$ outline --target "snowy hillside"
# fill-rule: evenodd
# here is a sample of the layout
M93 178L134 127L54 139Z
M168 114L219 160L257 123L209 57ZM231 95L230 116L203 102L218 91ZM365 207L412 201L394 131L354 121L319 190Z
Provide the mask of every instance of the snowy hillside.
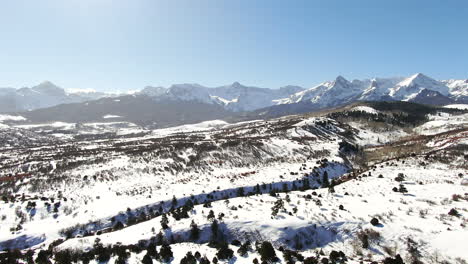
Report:
M216 120L152 130L121 120L121 113L109 112L101 116L105 122L26 124L13 123L21 116L2 115L7 125L0 130L1 136L9 144L2 144L0 155L0 217L0 262L32 259L39 263L155 263L250 263L258 261L285 263L366 263L401 260L405 263L439 263L443 262L462 263L468 259L463 242L467 234L466 224L468 132L467 111L456 107L435 107L405 102L369 102L354 104L332 111L234 123ZM338 85L344 87L353 83L340 80Z

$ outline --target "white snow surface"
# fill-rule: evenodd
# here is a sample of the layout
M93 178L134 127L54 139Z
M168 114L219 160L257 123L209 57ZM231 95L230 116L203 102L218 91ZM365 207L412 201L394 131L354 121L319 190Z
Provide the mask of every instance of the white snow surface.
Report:
M223 127L224 126L230 124L222 120L209 120L211 121L206 121L194 124L190 124L173 127L166 128L162 129L156 129L152 131L152 134L158 136L164 136L177 133L192 132L198 132L211 130Z
M456 129L468 128L468 113L460 115L451 115L447 113L439 113L436 115L429 115L429 122L427 122L422 125L415 128L414 131L419 134L428 135L432 135Z
M209 239L209 227L211 222L206 219L207 212L212 209L215 213L224 212L225 216L222 221L227 236L243 241L261 238L270 241L277 246L291 247L298 238L306 248L301 252L305 255L312 255L317 246L327 252L334 250L342 250L349 256L354 256L357 249L373 255L372 260L381 260L386 256L383 246L405 245L407 237L419 243L425 259L437 255L442 259L451 260L457 258L468 259L468 253L464 248L464 241L468 231L462 224L464 219L446 214L454 207L465 212L468 208L465 201L452 201L452 195L466 192L466 187L460 185L457 174L465 171L440 164L431 164L421 168L418 164L423 158L408 158L394 166L385 166L372 171L371 177L367 172L362 174L363 178L352 180L335 187L335 193L331 194L325 189L311 190L303 192L295 191L278 196L284 200L290 199L290 202L285 201L285 208L275 217L271 217L271 208L278 199L267 194L262 195L229 199L229 204L225 201L212 202L210 209L199 205L190 213L190 218L177 221L169 217L171 230L165 231L166 235L172 234L178 239L187 240L191 221L194 220L203 231L200 240L205 241ZM151 220L117 231L98 236L104 244L135 244L140 240L149 239L161 230L160 216ZM356 232L367 229L372 230L380 234L379 240L371 243L371 249L367 250L360 248ZM60 245L60 249L73 248L89 249L96 237L91 237L71 239ZM398 184L394 179L402 171L406 177L404 183L408 190L408 194L394 192L390 189ZM204 248L204 245L191 245L183 243L172 246L182 250L177 257L188 248ZM369 222L372 217L377 217L382 225L372 226ZM202 250L212 259L215 250ZM403 248L397 250L404 258L408 257ZM248 259L240 258L238 263L243 263ZM339 205L343 206L345 210L339 210ZM294 209L298 212L289 215ZM377 178L381 173L384 178ZM304 198L311 194L311 199ZM236 210L228 209L236 206Z
M121 116L117 115L107 114L109 115L104 115L103 118L106 119L121 118Z
M350 111L360 111L372 114L377 114L380 112L371 107L367 106L356 106L352 108L351 107Z
M339 150L339 142L343 140L341 133L345 131L337 121L324 117L296 118L285 130L279 132L273 128L290 119L260 120L231 124L217 120L151 131L150 135L115 141L105 139L62 146L85 152L98 153L91 157L97 162L85 163L64 173L64 180L49 178L53 184L35 184L35 178L25 178L18 186L18 194L25 193L27 199L35 196L55 198L54 202L60 201L58 212L54 212L38 199L35 211L25 209L27 201L7 204L0 200L0 214L5 216L0 227L0 246L11 244L40 248L63 236L61 230L78 228L93 221L104 226L110 224L111 217L134 212L139 208L156 206L162 201L169 202L173 196L182 199L195 195L199 199L209 192L217 195L209 208L197 204L187 218L176 221L169 215L170 229L163 231L168 238L171 234L178 243L171 245L175 254L174 263L178 263L188 250L199 251L212 259L216 250L207 246L211 221L206 218L209 210L226 215L220 221L223 234L229 239L271 240L275 247L284 246L291 249L298 240L303 246L301 253L310 257L319 249L344 251L351 259L350 263L359 263L361 256L372 255L364 261L380 261L387 256L386 249L393 248L407 260L406 245L408 237L418 243L425 263L434 257L454 263L456 258L468 260L468 252L463 249L467 234L466 219L468 186L461 184L467 171L454 163L428 162L421 156L391 160L359 173L359 177L336 186L333 194L327 188L281 193L276 197L266 194L238 197L231 196L240 186L248 190L257 184L269 184L278 189L290 185L305 175L319 181L325 169L331 180L346 174L349 168ZM77 237L66 240L58 249L89 249L97 237L105 244L113 245L119 242L127 245L150 239L161 230L161 217L157 217L113 232L81 238ZM401 130L383 131L371 129L365 123L349 123L356 131L356 142L362 145L379 145L397 140L409 134ZM468 114L456 115L440 113L428 116L431 120L414 131L426 135L466 127ZM126 152L100 152L116 143L123 144L132 140L141 147L175 143L171 149L161 151L164 156L157 156L156 151L143 155L133 155ZM36 150L40 152L40 161L31 161L23 166L32 167L46 160L54 172L68 160L55 159L57 152L54 145L34 149L18 159L29 159ZM436 138L426 145L436 150L459 144L467 144L468 135L466 131L445 139ZM123 122L98 122L80 124L92 132L111 128L142 129L134 124ZM197 147L218 137L235 138L238 145L221 147L224 141L218 141L216 148L203 152L197 151ZM380 235L368 249L363 249L356 233L363 230L372 230ZM199 244L187 243L190 225L193 219L202 230ZM45 130L52 128L75 129L77 124L65 123L52 123L22 128ZM402 183L409 191L405 194L391 190L400 184L394 180L400 172L406 176ZM236 256L230 263L250 263L259 254L251 252L247 257ZM272 216L272 208L280 197L285 205L276 216ZM140 263L144 253L137 254L132 253L127 263ZM27 217L20 230L14 231L21 213ZM261 138L254 152L252 144L242 144L252 138ZM199 154L203 162L191 167L188 163ZM373 227L369 222L374 217L378 218L381 224ZM460 212L460 216L447 215L452 208ZM328 161L326 167L318 169L320 163L325 157ZM193 141L194 145L187 144L186 138L201 138ZM0 153L0 160L9 160L8 154ZM359 111L374 112L373 108L361 107ZM87 161L84 156L74 161ZM313 171L321 171L319 176L314 176ZM45 155L49 147L52 155ZM67 200L59 197L59 190ZM454 199L454 194L460 195L460 199ZM230 246L236 253L238 247ZM33 177L52 177L48 175ZM277 252L282 261L282 254Z
M12 115L0 114L0 122L7 121L24 121L27 119L22 116L16 116Z
M448 105L443 106L446 108L450 108L464 110L468 110L468 104L452 104Z

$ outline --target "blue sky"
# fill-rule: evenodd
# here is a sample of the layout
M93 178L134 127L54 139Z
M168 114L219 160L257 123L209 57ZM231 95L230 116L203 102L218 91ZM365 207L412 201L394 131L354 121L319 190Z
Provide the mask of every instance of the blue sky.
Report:
M198 83L209 86L217 86L237 81L246 84L273 88L291 84L309 87L340 75L349 79L379 76L406 76L420 71L435 78L468 78L468 1L421 1L331 0L323 1L303 0L234 0L230 1L212 0L123 0L119 1L103 0L6 0L0 2L0 87L32 86L47 79L65 88L90 88L103 91L116 90L135 90L147 85L167 86L174 83Z

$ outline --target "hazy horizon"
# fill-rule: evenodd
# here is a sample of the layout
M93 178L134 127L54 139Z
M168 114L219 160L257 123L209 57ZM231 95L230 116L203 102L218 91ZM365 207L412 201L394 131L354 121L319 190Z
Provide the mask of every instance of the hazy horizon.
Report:
M317 86L325 82L333 81L339 76L343 77L350 82L356 80L362 81L377 78L391 79L392 78L402 78L402 79L411 77L417 74L427 75L423 73L414 73L407 76L376 76L368 78L361 79L353 78L349 78L346 76L338 75L334 78L329 80L323 80L322 82L312 85L306 86L302 86L294 84L290 84L284 85L280 87L268 87L260 85L253 85L236 81L230 83L215 85L217 86L207 86L202 83L174 83L167 86L149 84L142 87L135 87L134 89L122 90L111 90L107 91L90 88L76 88L65 86L58 84L53 81L49 80L44 80L36 84L32 84L28 86L18 87L0 87L0 89L11 89L32 88L39 85L46 83L50 83L54 85L64 89L70 92L93 92L116 93L134 93L142 90L147 87L159 87L168 88L174 85L182 85L186 84L195 85L200 85L206 88L212 88L212 89L221 87L231 85L235 83L239 83L244 86L268 89L278 89L289 86L297 86L301 87L305 89L309 89ZM449 80L448 78L438 80ZM431 75L427 77L432 78ZM463 79L468 79L466 78L460 78Z

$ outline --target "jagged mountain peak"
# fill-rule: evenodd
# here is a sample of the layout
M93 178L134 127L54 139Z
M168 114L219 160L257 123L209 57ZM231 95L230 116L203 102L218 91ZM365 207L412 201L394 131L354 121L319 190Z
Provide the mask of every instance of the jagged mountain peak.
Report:
M56 86L55 84L50 81L46 80L42 82L38 85L36 86Z
M436 83L437 81L427 76L422 73L417 73L407 78L400 83L403 85L408 85L408 86L412 84L423 84L432 83Z
M236 81L232 83L231 86L231 87L236 88L244 86L243 85Z
M31 88L32 90L49 95L65 95L65 90L62 88L49 81L44 81L38 85Z
M349 84L350 83L347 79L340 75L338 75L335 80L335 83L345 84Z
M422 89L426 89L436 91L445 96L449 95L449 88L443 83L435 80L421 73L417 73L407 78L400 82L394 87L390 89L389 95L393 97L397 100L407 100L412 97L419 93Z

